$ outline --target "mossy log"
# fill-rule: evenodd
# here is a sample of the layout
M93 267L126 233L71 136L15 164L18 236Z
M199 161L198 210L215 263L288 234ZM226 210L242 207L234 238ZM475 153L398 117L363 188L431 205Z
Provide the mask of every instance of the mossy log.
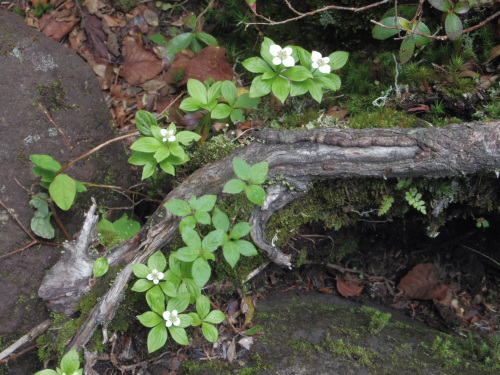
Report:
M255 133L256 142L234 152L227 158L206 166L193 174L165 198L165 202L172 199L188 200L191 195L200 196L206 194L220 195L226 182L235 177L232 166L233 157L239 157L251 164L264 161L269 162L269 180L285 180L293 189L279 185L269 186L264 206L255 208L252 217L253 228L251 235L256 245L267 252L271 261L290 268L290 259L269 243L264 234L266 223L272 214L290 202L306 193L312 181L323 179L343 178L448 177L479 173L491 173L500 171L500 121L484 123L468 123L440 128L424 128L412 129L382 128L358 130L321 129L309 131L284 131L266 130ZM132 273L131 264L145 261L156 251L169 244L178 228L180 219L170 213L161 205L138 234L129 240L107 251L106 255L111 266L121 264L127 264L106 294L99 301L69 346L68 350L87 343L97 326L111 321L119 305L125 288ZM69 280L75 273L63 271L71 268L75 262L92 262L92 257L82 257L75 259L77 252L67 251L68 255L62 258L56 272L49 272L42 286L43 297L53 308L67 312L77 302L70 297L78 295L74 288L84 289L93 275L77 273L78 280ZM92 267L81 267L88 270Z

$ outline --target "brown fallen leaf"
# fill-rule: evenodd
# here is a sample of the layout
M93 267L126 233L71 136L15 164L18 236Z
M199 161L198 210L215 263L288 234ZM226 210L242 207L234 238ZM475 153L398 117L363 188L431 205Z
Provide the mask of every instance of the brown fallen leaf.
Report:
M88 43L91 45L90 49L93 53L94 58L97 59L101 58L107 60L109 56L108 50L106 46L107 37L104 31L103 32L102 21L96 16L92 15L88 15L82 19L82 26L85 31L87 35Z
M226 61L225 48L220 47L209 46L200 50L199 54L193 57L186 68L184 78L179 84L182 85L187 83L188 79L192 78L204 82L207 78L212 77L216 81L233 80L234 72L230 64Z
M47 15L47 13L41 17L39 23L40 31L50 38L58 42L59 42L68 34L80 20L80 18L76 18L74 14L74 3L68 2L67 4Z
M347 282L343 281L340 277L337 277L337 289L342 296L347 297L356 296L360 294L363 289L364 286L359 284L355 284L354 282Z
M443 300L447 298L448 286L443 283L439 280L439 272L435 265L431 263L421 263L414 267L406 276L402 278L397 288L402 291L405 299L414 299L429 300L434 299Z
M148 50L139 42L131 38L127 38L123 43L122 51L125 61L123 65L122 64L121 74L128 83L132 85L140 85L147 81L152 79L162 71L163 67L162 61L157 58L153 52Z

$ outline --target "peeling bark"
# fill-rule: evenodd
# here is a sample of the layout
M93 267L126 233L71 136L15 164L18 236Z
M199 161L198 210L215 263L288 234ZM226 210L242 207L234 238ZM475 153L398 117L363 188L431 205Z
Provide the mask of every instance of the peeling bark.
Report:
M306 193L311 181L339 178L449 177L475 173L500 171L500 121L486 123L469 123L441 128L400 129L382 128L359 130L320 129L309 131L285 131L265 130L255 134L256 142L236 151L229 157L198 170L165 198L165 202L174 199L188 200L191 195L200 196L206 194L220 195L226 182L235 177L232 166L232 158L239 157L251 164L264 161L269 163L269 180L284 179L293 186L294 191L278 186L270 186L264 207L254 209L251 220L253 227L251 235L258 247L267 252L271 260L283 266L290 266L290 259L271 244L264 236L266 224L272 213ZM113 317L118 307L127 283L132 273L131 264L145 261L156 251L168 245L178 228L180 219L171 214L161 205L137 236L107 251L106 255L110 265L127 264L107 293L96 305L67 350L87 344L98 324L107 324ZM68 300L68 290L58 294L56 283L47 276L42 288L49 284L54 292L45 294L54 308L63 306ZM60 277L61 272L57 272L59 285L70 284L77 288L76 283ZM66 273L66 277L71 277L71 273Z

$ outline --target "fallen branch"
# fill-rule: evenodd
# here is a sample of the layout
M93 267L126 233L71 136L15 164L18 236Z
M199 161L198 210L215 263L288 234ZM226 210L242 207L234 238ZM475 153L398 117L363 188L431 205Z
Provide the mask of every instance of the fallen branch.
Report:
M500 171L500 120L489 123L471 123L438 128L423 128L415 129L387 128L356 130L322 129L307 131L282 131L266 130L255 134L257 142L236 151L229 157L198 170L166 197L164 202L174 199L188 200L192 195L199 196L206 194L220 195L226 182L235 177L232 168L233 157L239 157L251 164L263 161L269 162L269 180L283 178L294 190L278 186L270 186L264 207L254 209L251 220L253 227L251 234L256 245L267 252L271 260L283 266L290 267L290 259L264 237L266 222L274 212L307 192L312 181L339 178L445 177L460 176L482 172ZM107 251L106 255L110 265L127 264L108 291L99 301L66 350L85 345L91 337L98 324L106 325L114 316L132 272L131 264L144 262L156 251L168 245L177 231L180 219L167 212L162 204L135 237ZM53 291L50 295L51 307L63 308L64 303L68 302L68 290L64 288L72 274L51 271L44 280L44 285L52 277L58 280L50 280ZM86 287L92 275L90 269L87 280L81 279L79 287Z
M50 320L48 319L43 322L32 329L26 334L19 339L14 343L0 353L0 363L6 363L10 360L22 354L28 350L35 348L31 347L26 350L21 352L16 355L11 357L12 354L18 349L27 343L31 341L41 335L47 330L50 325Z

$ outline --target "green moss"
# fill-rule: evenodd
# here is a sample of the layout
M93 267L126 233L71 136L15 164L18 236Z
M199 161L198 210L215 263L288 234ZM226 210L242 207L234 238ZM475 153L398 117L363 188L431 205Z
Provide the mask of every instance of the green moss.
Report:
M137 6L137 0L113 0L113 5L116 10L121 11L125 13L129 12Z
M66 93L61 80L57 81L53 81L52 85L38 85L39 101L49 112L52 111L68 109L68 107L65 102L65 97Z
M363 306L360 310L370 315L371 317L368 327L368 331L372 334L377 334L381 332L384 327L388 324L392 314L388 313L383 313L380 311L373 308Z
M352 117L348 123L348 127L353 129L379 128L384 127L395 127L410 128L414 126L415 121L415 117L409 115L403 111L398 111L389 107L381 107L379 108L375 108L371 111L366 111Z
M242 144L232 141L226 133L224 133L212 138L203 144L190 154L191 160L187 163L185 167L188 173L191 173L200 168L206 165L225 158L234 150L243 146Z

